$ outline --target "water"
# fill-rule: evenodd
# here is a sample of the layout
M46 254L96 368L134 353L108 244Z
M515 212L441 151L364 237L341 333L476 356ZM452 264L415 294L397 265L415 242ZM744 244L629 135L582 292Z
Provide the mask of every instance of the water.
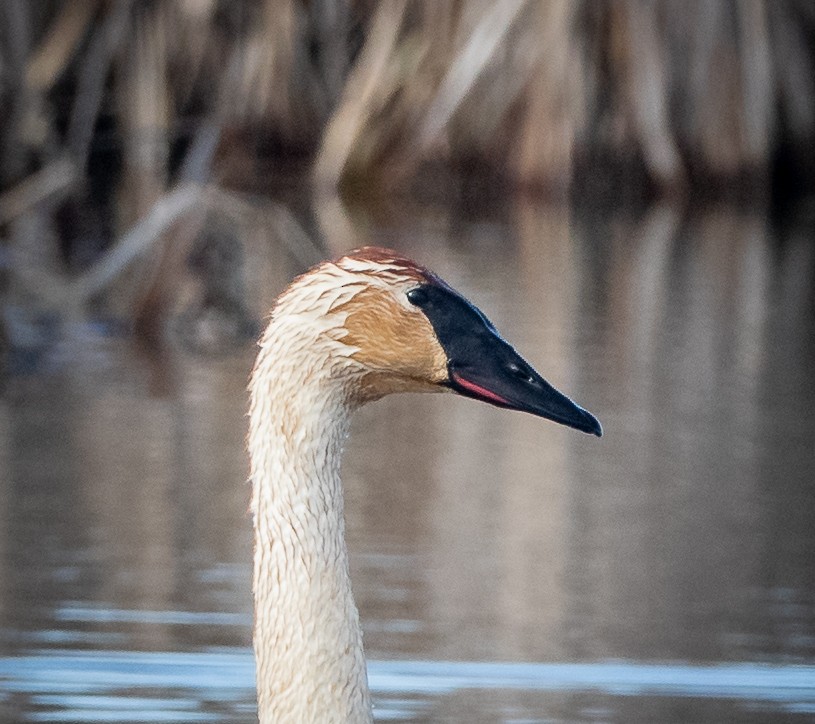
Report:
M464 714L456 696L478 701L477 713L466 714L478 720L540 719L540 712L551 708L552 701L567 695L593 701L595 719L604 719L624 703L635 712L646 699L674 700L691 699L704 702L711 713L721 710L720 700L725 699L756 715L784 712L815 715L814 666L737 664L699 665L616 662L574 663L510 663L397 660L385 661L369 661L370 684L377 697L377 720L461 719ZM251 720L254 714L253 667L251 652L245 651L169 652L74 652L69 654L47 651L0 661L0 670L10 693L28 696L42 708L30 717L32 721L196 721Z
M426 207L354 220L355 239L395 245L430 265L481 306L510 341L550 380L600 417L606 433L601 441L535 418L448 396L399 396L366 408L355 419L344 471L352 575L362 618L379 721L556 722L810 721L815 716L815 247L804 228L773 229L762 215L715 208L687 216L659 207L638 219L577 217L565 210L516 202L494 214ZM0 403L0 717L10 722L250 722L254 717L250 582L251 538L245 453L245 384L254 351L249 343L212 356L175 343L159 354L146 351L108 325L70 321L46 352L9 366ZM257 312L299 267L280 248L247 243L246 284ZM330 243L343 244L343 224L325 223L337 209L327 210L322 222Z

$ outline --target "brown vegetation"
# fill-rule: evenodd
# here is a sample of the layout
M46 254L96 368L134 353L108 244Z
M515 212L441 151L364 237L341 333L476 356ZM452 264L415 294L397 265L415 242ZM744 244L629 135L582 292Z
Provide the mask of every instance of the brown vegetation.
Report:
M120 160L118 179L136 216L166 187L181 149L203 132L221 131L221 153L249 138L254 146L311 160L317 181L332 188L350 177L390 188L403 186L424 162L454 164L475 157L520 182L563 185L574 176L574 155L640 156L650 180L661 186L685 185L692 171L729 179L744 171L766 168L780 143L807 148L815 130L814 13L810 2L621 0L601 3L576 0L471 0L464 2L427 0L372 2L275 0L220 2L213 0L95 0L52 2L9 0L3 4L0 185L6 190L65 154L83 175L95 147L114 149ZM186 174L208 178L208 163Z
M409 189L430 169L447 169L452 178L475 165L503 184L558 193L568 189L638 187L637 193L683 194L701 184L707 189L749 179L765 184L777 158L793 159L792 167L812 181L815 122L815 11L810 0L690 0L680 3L669 0L447 0L323 1L285 0L5 0L0 5L0 232L14 255L38 259L35 285L49 288L52 299L81 301L97 293L151 248L131 284L137 317L150 318L161 305L212 206L242 203L224 190L284 178L290 168L305 169L315 189L379 194ZM303 262L319 255L303 233L294 233L284 207L271 212ZM85 274L68 282L54 276L59 250ZM38 209L51 215L37 226L29 216Z

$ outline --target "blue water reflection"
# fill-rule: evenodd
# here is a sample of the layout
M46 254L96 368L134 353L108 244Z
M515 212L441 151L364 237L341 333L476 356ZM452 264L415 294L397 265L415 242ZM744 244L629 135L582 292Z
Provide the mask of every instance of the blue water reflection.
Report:
M37 651L24 656L0 659L0 679L4 700L18 694L28 697L34 710L28 718L32 721L147 721L250 721L254 714L254 666L250 649L190 653L160 652ZM412 718L432 710L436 699L465 691L592 692L614 697L653 697L730 700L759 707L763 703L773 703L780 711L815 715L815 666L726 663L706 665L624 662L549 663L411 661L370 661L368 674L377 704L377 719Z

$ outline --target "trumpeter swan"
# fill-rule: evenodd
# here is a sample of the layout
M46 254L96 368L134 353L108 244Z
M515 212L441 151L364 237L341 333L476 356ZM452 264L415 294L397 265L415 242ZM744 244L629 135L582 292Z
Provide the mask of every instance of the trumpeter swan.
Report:
M482 313L430 271L392 251L369 247L317 266L293 281L275 302L250 381L250 452L254 525L254 642L260 722L370 722L372 714L358 613L352 596L344 528L340 459L352 410L389 393L408 391L451 391L507 408L529 412L598 436L602 428L593 416L553 388L504 341Z

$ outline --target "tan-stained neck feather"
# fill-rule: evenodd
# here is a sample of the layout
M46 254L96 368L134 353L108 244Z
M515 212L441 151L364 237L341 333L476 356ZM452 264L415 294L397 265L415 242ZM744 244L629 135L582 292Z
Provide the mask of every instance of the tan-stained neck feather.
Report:
M352 597L343 522L343 492L339 473L341 453L352 409L364 402L401 389L431 388L431 380L443 376L444 355L424 317L396 301L392 289L414 285L423 272L405 261L395 262L380 250L321 265L295 280L277 301L264 334L250 384L251 399L249 440L255 528L254 594L255 598L254 642L257 671L259 717L261 722L366 722L372 717L358 613Z

